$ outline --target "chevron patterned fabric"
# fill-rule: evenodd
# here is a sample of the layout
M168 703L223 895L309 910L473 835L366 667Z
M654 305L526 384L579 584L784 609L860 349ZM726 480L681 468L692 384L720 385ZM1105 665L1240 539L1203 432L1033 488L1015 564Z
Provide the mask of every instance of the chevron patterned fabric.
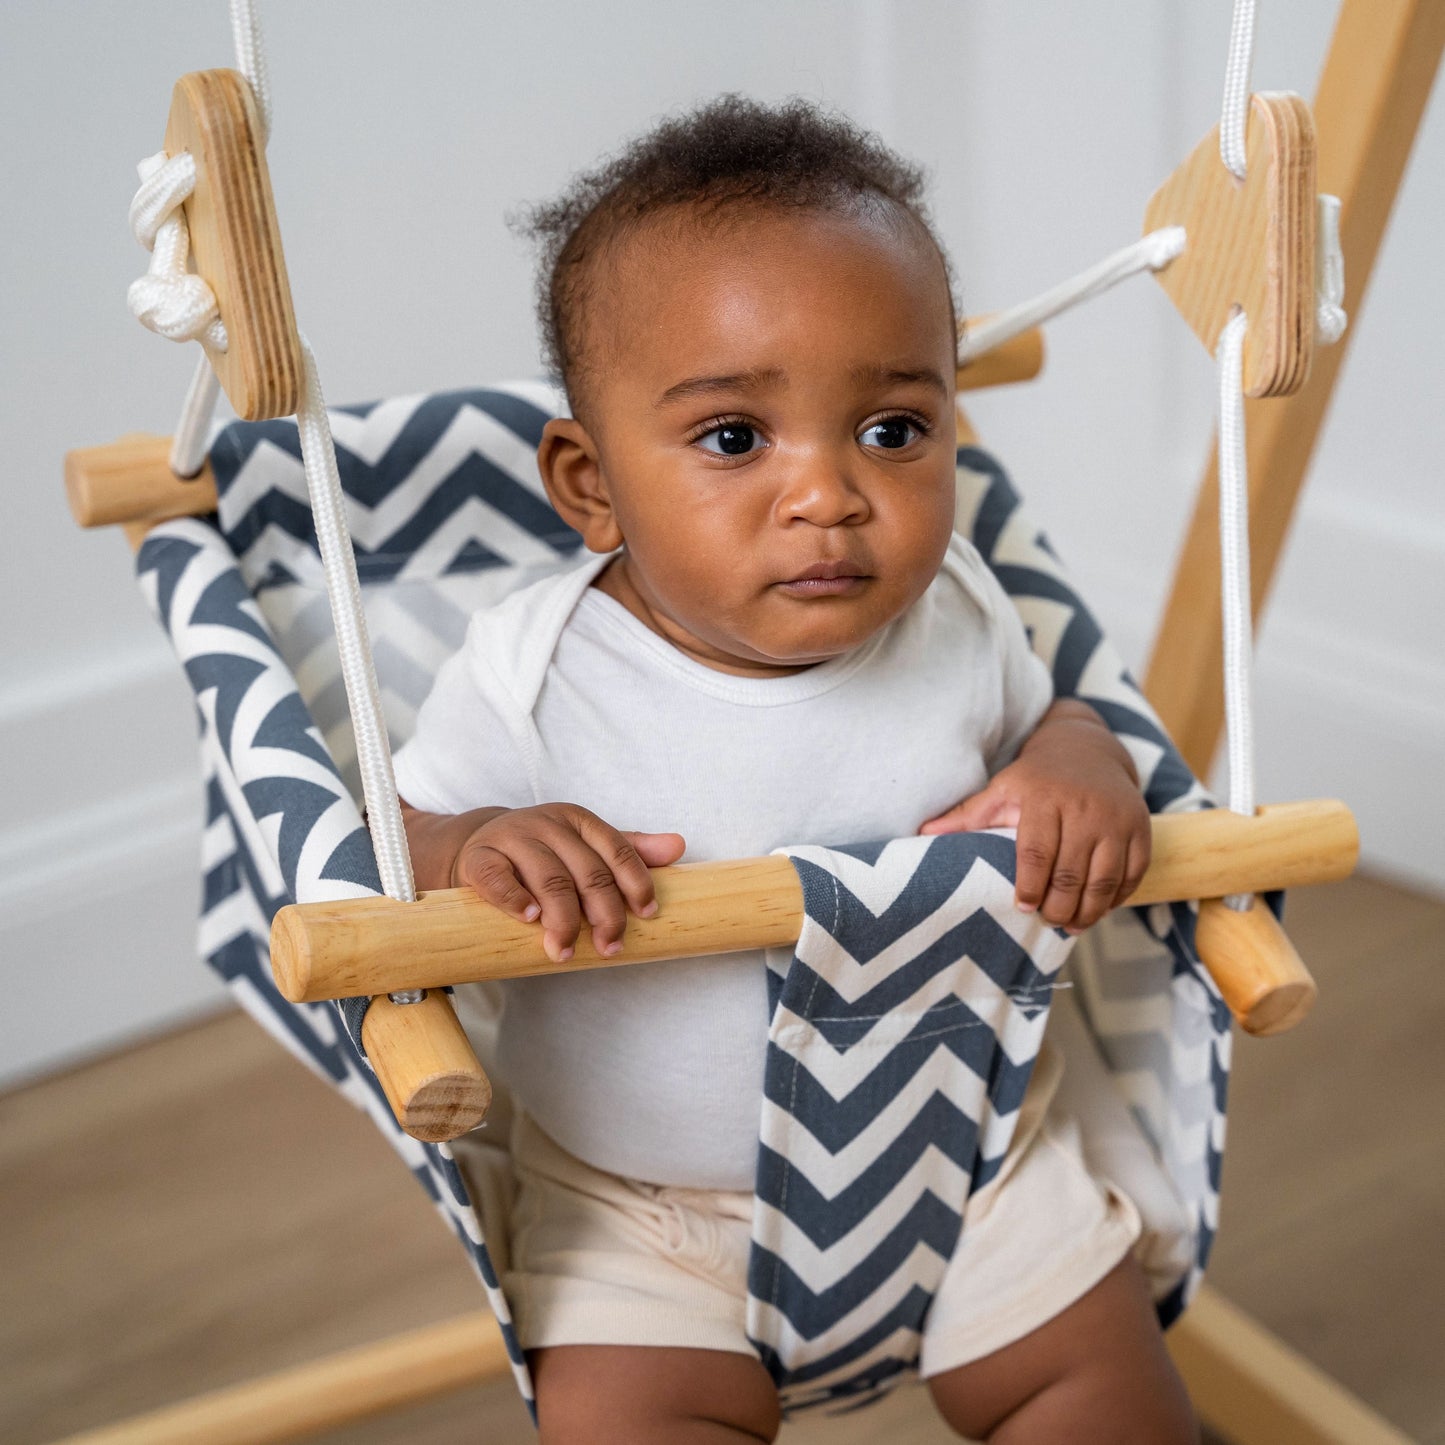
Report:
M883 1391L917 1365L926 1313L958 1239L967 1197L992 1179L1002 1164L1042 1039L1052 989L1072 940L1014 907L1014 845L1008 836L980 833L897 840L874 846L788 850L803 886L806 921L796 949L769 951L772 1002L749 1273L748 1332L790 1412L819 1404L857 1404Z
M771 963L772 1016L749 1304L749 1327L793 1406L866 1400L907 1367L933 1278L956 1238L962 1200L997 1168L1027 1076L1065 945L1046 929L1025 938L1009 908L1012 845L984 834L961 846L950 838L792 852L808 898L808 926L793 955ZM531 1403L531 1383L475 1206L447 1147L417 1144L398 1129L358 1046L365 999L330 1006L286 1004L273 987L266 953L270 919L283 902L359 896L380 891L357 799L352 750L293 421L231 425L211 449L221 503L216 521L181 520L155 527L138 554L139 583L179 654L197 699L207 791L201 950L246 1007L288 1048L375 1119L464 1244L501 1323L521 1393ZM525 383L331 412L392 745L405 741L437 667L460 643L468 614L541 571L565 565L580 543L547 506L535 476L534 446L560 399L546 386ZM1167 1323L1197 1285L1216 1226L1229 1052L1229 1016L1192 952L1193 911L1176 904L1109 921L1080 942L1070 966L1075 992L1118 1087L1195 1220L1194 1262L1159 1306ZM1098 708L1135 757L1152 811L1209 806L994 461L971 447L959 453L959 520L1013 597L1061 696L1080 696ZM922 1149L913 1120L926 1120L946 1143L927 1151L935 1182L886 1186L882 1170ZM890 1036L901 1046L894 1061L858 1079L861 1044ZM922 1037L954 1012L986 1023ZM942 898L969 900L964 919L934 908ZM860 1121L836 1102L857 1095L868 1104ZM927 1243L903 1249L909 1228Z

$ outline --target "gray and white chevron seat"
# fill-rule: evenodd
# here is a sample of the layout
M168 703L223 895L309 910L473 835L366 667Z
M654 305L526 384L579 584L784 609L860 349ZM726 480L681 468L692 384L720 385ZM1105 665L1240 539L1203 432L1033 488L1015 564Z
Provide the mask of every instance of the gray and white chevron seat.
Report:
M185 666L198 706L207 792L200 949L246 1007L293 1052L373 1117L466 1247L504 1331L520 1390L530 1402L532 1388L478 1215L448 1147L418 1143L400 1131L358 1047L364 1003L289 1005L271 983L267 946L271 916L283 903L368 895L381 890L358 804L354 754L293 421L230 425L210 453L221 503L215 519L173 521L154 528L137 555L138 580ZM559 399L548 386L529 384L394 400L330 413L392 746L405 741L439 664L461 644L469 612L576 553L581 541L550 509L536 475L534 448ZM1119 1094L1156 1153L1191 1222L1191 1261L1159 1295L1165 1324L1180 1312L1201 1277L1216 1227L1230 1042L1229 1015L1193 952L1193 910L1176 903L1105 921L1071 963L1073 992ZM974 542L1014 600L1059 693L1090 701L1133 753L1152 812L1195 809L1208 803L993 458L972 446L958 452L960 508ZM947 869L951 840L845 849L820 865L853 880L861 925L876 932L888 909L868 915L869 878L882 866L905 872L886 884L887 898L929 895L928 870ZM862 1371L824 1360L798 1373L759 1344L790 1405L854 1401L885 1388L908 1351L854 1351ZM783 1256L764 1261L755 1227L753 1271L773 1274L772 1301L788 1317L774 1335L829 1329L817 1315L827 1291L778 1286L793 1263ZM1036 1048L1050 989L1015 981L1002 990L1018 1005L1017 1036ZM1002 1148L987 1148L981 1115L965 1168L979 1185ZM1007 1074L996 1053L984 1062L963 1063L995 1082ZM784 966L772 990L775 1003L789 990ZM1019 1064L1016 1043L1006 1040L1006 1059ZM989 1109L1004 1097L990 1084Z

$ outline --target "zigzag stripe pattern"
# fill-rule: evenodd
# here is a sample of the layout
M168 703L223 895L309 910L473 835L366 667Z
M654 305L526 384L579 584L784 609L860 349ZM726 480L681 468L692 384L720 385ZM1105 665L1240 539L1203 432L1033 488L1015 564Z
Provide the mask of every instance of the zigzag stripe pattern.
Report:
M558 413L559 397L551 387L522 383L503 388L411 397L329 411L359 575L363 583L544 563L572 555L581 538L558 517L544 497L534 455L546 421ZM227 427L212 446L211 461L219 496L219 525L247 581L257 592L282 582L319 582L321 571L294 419Z
M199 947L236 997L290 1052L370 1115L460 1239L498 1316L519 1387L530 1404L530 1378L480 1225L449 1148L419 1143L402 1132L358 1046L361 1010L339 1012L324 1004L292 1005L281 997L271 976L267 944L275 910L285 903L379 894L375 862L359 812L330 757L225 543L208 523L186 520L161 525L149 533L136 561L140 586L169 635L196 693L208 814L202 844L203 900Z
M1071 945L1064 935L1013 909L1014 847L1006 836L973 834L897 840L872 849L788 849L803 886L806 921L796 948L769 953L773 1000L749 1271L748 1332L790 1412L818 1405L856 1405L890 1387L917 1365L927 1310L960 1234L968 1195L994 1177L1004 1158L1041 1039L1052 987Z
M929 1297L957 1237L966 1195L992 1177L1010 1142L1064 944L994 902L1011 893L1011 846L977 835L966 863L950 838L795 852L809 913L797 950L770 963L771 1019L748 1325L791 1405L856 1403L886 1388L915 1356ZM265 956L269 919L282 901L376 892L375 867L358 811L350 737L293 422L232 425L211 452L221 498L218 526L183 520L154 529L138 557L141 584L175 644L197 697L207 782L202 949L242 1002L292 1050L373 1117L464 1243L502 1325L522 1396L532 1402L529 1378L472 1204L449 1152L401 1135L357 1047L364 1000L342 1010L286 1004L273 989ZM560 400L548 387L525 384L334 410L331 416L392 742L404 742L438 665L460 644L469 612L574 554L579 541L546 506L535 477L535 442ZM1229 1043L1227 1012L1192 954L1193 911L1178 904L1091 933L1094 958L1075 958L1076 991L1126 1096L1198 1220L1196 1264L1162 1307L1166 1319L1181 1307L1199 1278L1216 1225ZM1155 811L1208 805L991 457L970 448L959 453L959 519L1014 597L1060 694L1082 696L1099 709L1133 753Z

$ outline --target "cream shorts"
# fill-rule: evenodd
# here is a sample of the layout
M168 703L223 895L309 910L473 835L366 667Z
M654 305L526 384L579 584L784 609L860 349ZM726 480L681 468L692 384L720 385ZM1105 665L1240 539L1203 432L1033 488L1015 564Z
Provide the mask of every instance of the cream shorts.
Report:
M632 1181L593 1168L568 1153L519 1111L512 1124L511 1149L516 1188L511 1210L509 1260L501 1278L524 1349L584 1343L688 1347L754 1354L745 1332L745 1298L752 1209L752 1193L687 1189ZM1059 1079L1059 1061L1047 1051L1040 1056L1010 1151L998 1176L967 1204L963 1231L926 1321L919 1369L925 1378L980 1358L1028 1334L1063 1311L1102 1279L1128 1252L1141 1232L1138 1214L1128 1197L1088 1172L1074 1120L1049 1106ZM466 1141L458 1141L458 1162L468 1164Z

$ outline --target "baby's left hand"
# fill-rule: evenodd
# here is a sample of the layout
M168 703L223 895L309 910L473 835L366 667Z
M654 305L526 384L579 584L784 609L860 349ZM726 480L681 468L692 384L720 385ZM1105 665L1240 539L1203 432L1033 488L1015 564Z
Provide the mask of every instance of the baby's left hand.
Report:
M1150 820L1131 758L1093 709L1075 700L1056 700L1011 764L1000 771L983 789L920 827L922 835L1005 827L1017 828L1016 905L1023 911L1039 910L1046 921L1076 934L1090 926L1135 891L1149 863L1151 840Z

